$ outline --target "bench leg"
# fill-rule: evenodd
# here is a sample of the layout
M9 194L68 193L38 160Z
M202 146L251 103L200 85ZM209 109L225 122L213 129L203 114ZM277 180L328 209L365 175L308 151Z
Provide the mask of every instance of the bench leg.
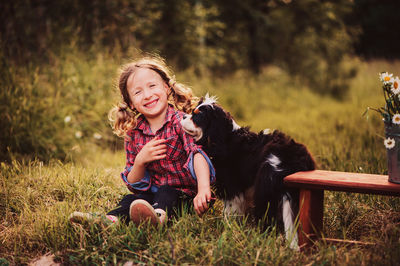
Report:
M300 189L300 200L299 219L300 223L299 232L299 246L302 248L312 245L312 238L319 237L323 227L323 210L324 190L312 190Z

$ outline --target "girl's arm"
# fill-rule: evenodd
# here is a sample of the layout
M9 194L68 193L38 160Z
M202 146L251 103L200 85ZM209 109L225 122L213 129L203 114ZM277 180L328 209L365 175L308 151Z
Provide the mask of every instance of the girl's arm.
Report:
M140 163L135 160L135 162L132 167L127 177L128 182L131 183L135 183L139 181L144 177L145 171L145 164Z
M166 145L164 144L166 140L156 137L145 144L136 157L132 168L127 177L128 183L134 183L140 181L144 177L145 169L146 164L156 160L162 159L166 157Z
M208 208L208 204L211 200L210 177L210 172L209 167L206 160L201 153L196 153L194 156L194 167L195 173L197 178L198 192L196 196L193 201L195 210L198 215L202 215Z

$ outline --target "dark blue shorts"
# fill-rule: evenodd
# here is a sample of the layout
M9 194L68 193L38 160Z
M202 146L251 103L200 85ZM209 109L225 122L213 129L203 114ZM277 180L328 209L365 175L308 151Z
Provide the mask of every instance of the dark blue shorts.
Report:
M138 194L129 194L123 197L123 198L119 203L117 208L106 214L116 216L126 223L130 221L129 209L132 202L137 199L141 199L145 200L151 204L155 209L159 208L165 210L170 218L173 216L177 216L183 209L181 208L187 208L190 212L193 211L193 198L181 191L169 186L162 186L158 188L157 192L145 191Z

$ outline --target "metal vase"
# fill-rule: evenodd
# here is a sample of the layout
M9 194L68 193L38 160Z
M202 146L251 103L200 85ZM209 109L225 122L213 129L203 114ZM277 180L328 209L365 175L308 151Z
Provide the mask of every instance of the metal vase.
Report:
M386 138L390 138L394 139L395 143L395 145L392 149L387 149L388 169L389 182L400 184L400 127L399 125L395 125L391 123L385 123L385 132Z

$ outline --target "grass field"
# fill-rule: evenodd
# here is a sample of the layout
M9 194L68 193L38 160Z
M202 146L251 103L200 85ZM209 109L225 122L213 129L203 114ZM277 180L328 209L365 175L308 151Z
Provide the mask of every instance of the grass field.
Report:
M256 265L395 265L400 263L400 200L392 197L373 196L331 192L325 193L324 236L373 242L373 246L357 246L335 245L319 242L311 253L298 253L289 249L281 234L274 228L264 232L249 219L239 221L234 219L224 220L221 213L221 202L217 201L215 211L202 217L187 213L170 225L155 229L145 225L139 227L122 225L107 227L96 224L75 225L68 222L68 215L75 210L104 213L115 207L119 199L128 191L118 176L124 165L124 151L113 151L83 142L70 153L71 161L65 163L55 160L45 164L37 160L15 161L11 164L1 163L0 178L0 264L25 264L45 254L55 254L54 260L66 264L122 264L128 260L138 264L188 264L207 265L211 264ZM279 69L273 67L265 68L262 75L251 78L244 72L239 72L235 76L223 79L194 78L190 73L178 73L177 78L193 86L195 93L199 95L209 92L218 96L220 103L230 111L240 125L250 125L255 131L267 128L281 130L307 145L314 156L320 169L384 174L386 170L386 152L383 143L383 124L378 114L371 111L362 116L368 107L379 107L384 103L378 75L380 71L388 71L400 76L400 62L373 61L368 63L354 59L348 62L358 67L358 74L353 80L348 94L342 101L316 94L298 84Z

